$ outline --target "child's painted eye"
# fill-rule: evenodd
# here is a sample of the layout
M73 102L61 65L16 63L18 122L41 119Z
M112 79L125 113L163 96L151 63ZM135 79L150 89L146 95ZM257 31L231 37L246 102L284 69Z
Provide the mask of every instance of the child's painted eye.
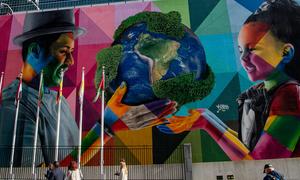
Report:
M239 53L242 54L243 52L243 51L242 47L238 46Z
M248 48L249 52L251 52L255 50L255 48Z

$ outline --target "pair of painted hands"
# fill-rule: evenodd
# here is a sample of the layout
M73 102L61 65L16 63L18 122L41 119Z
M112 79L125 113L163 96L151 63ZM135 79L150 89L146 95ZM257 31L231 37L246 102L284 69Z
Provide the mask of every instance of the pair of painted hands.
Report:
M107 104L104 115L105 119L105 124L110 127L113 132L124 130L137 130L162 124L169 123L165 118L166 116L175 112L177 103L173 101L166 99L157 100L152 102L135 106L132 106L124 104L121 101L127 90L126 84L123 82L120 86L115 92Z
M105 111L105 124L109 126L113 132L124 130L138 130L143 128L155 126L162 132L168 134L176 134L197 129L201 129L205 126L207 117L212 114L209 110L205 109L189 110L190 116L173 116L169 118L165 117L175 112L177 103L173 101L166 99L157 100L152 102L136 106L131 106L123 104L121 101L127 90L126 84L123 82L120 86L115 92L107 104Z

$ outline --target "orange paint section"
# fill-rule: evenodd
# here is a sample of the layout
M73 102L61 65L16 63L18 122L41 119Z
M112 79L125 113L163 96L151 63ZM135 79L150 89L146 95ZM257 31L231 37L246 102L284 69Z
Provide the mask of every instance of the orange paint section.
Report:
M121 101L127 90L127 87L125 86L123 87L119 87L109 101L107 106L112 110L115 115L119 118L123 116L129 110L130 106L125 105L121 103ZM111 102L113 103L110 103ZM117 103L114 103L115 102Z
M252 22L245 24L241 29L241 30L239 34L239 39L238 37L239 42L242 42L242 44L246 44L253 48L254 47L255 47L258 42L265 36L268 31L269 31L270 27L268 24L259 22Z
M243 159L244 160L253 160L253 156L252 158L251 156L247 154Z

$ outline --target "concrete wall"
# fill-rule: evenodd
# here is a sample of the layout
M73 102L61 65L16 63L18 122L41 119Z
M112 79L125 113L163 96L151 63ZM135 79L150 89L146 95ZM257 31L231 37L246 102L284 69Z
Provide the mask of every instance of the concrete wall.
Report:
M275 169L282 173L286 178L286 180L300 180L300 158L294 158L290 159L263 160L251 161L237 161L219 162L197 163L193 163L193 180L216 180L216 176L223 176L223 179L226 180L228 175L234 175L235 180L262 180L264 176L263 171L264 164L269 163L273 165ZM145 179L155 179L159 180L164 179L183 179L183 169L182 165L178 164L161 164L157 165L136 166L130 165L128 167L130 175L129 174L130 179L140 180ZM94 167L83 167L82 171L86 179L99 179L99 174L100 170L98 166ZM31 168L14 168L14 172L17 178L26 179L26 178L30 179L31 175ZM119 169L119 166L105 166L105 170L107 179L117 179L117 176L112 175ZM8 172L8 168L0 168L0 179L3 179ZM43 177L43 173L45 172L46 168L37 168L38 177ZM66 171L66 168L63 169Z
M266 163L271 163L275 169L284 174L286 180L300 180L300 158L293 158L291 159L279 159L273 160L239 161L218 162L200 163L193 163L193 180L216 180L216 176L220 175L224 177L222 178L225 180L227 179L227 175L234 175L235 180L262 180L264 176L263 172L263 168Z
M129 176L128 179L133 180L159 180L184 179L183 164L156 164L152 165L128 165ZM100 180L100 166L82 166L82 172L84 176L84 179L95 180ZM32 180L33 175L30 173L32 172L30 167L21 167L12 169L15 175L15 179L26 180ZM119 170L119 165L115 166L105 166L104 169L106 180L116 180L119 178L113 174ZM0 180L7 179L9 178L9 168L0 168ZM46 172L46 168L36 168L37 178L40 179L45 179L44 174ZM65 172L67 172L67 168L65 167L60 168Z

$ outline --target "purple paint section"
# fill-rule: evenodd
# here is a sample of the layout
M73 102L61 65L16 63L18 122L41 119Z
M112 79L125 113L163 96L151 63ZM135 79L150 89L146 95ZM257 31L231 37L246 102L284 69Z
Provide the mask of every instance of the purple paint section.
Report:
M251 156L255 159L265 159L282 158L286 158L291 157L292 152L287 149L286 147L281 144L275 139L267 133L264 133L261 137L257 144L255 148L251 153Z
M7 53L9 41L9 37L12 20L12 16L1 16L0 19L0 31L1 37L0 35L1 40L0 47L0 72L4 72L5 71L5 67L6 63Z
M158 109L162 108L166 105L170 103L167 103L171 101L165 99L161 99L161 100L154 101L144 105L146 106L146 107L151 110L154 109Z

